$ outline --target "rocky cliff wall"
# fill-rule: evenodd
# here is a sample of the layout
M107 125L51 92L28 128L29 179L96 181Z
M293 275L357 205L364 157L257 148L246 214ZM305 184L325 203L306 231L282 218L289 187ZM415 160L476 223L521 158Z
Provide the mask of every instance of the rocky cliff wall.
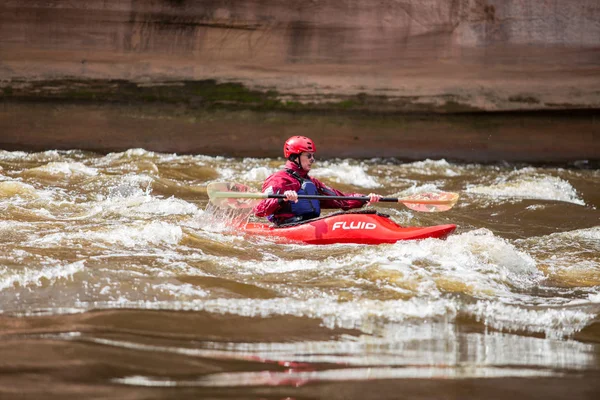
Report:
M307 100L324 100L326 95L357 93L415 97L420 103L435 103L449 99L484 110L494 110L569 107L598 107L600 101L600 2L593 0L552 1L544 0L238 0L234 1L214 0L27 0L4 0L0 6L0 78L52 79L65 77L138 80L213 79L240 82L251 87L264 87L307 96Z
M543 0L313 0L4 0L0 5L0 95L5 103L59 98L62 102L83 100L105 102L124 97L121 88L129 82L142 88L151 85L187 86L189 82L235 83L254 93L262 92L261 111L269 104L294 111L337 110L377 113L434 113L600 109L600 3L596 0L549 1ZM125 93L128 102L159 101L184 104L189 108L256 104L255 100L239 96L239 90L217 95L200 90L148 96L142 89ZM0 121L0 129L5 128L5 144L16 147L24 135L8 138L7 128L22 125L5 119ZM585 117L586 135L595 140L599 136L595 113ZM515 143L493 156L508 158ZM552 136L555 149L561 147ZM260 123L252 129L261 132ZM589 149L578 156L589 156ZM36 138L33 130L27 137Z

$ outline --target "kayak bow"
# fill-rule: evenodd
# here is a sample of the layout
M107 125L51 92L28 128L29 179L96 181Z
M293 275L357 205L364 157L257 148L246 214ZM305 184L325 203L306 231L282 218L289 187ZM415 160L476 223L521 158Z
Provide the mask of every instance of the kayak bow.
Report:
M262 223L249 223L241 229L248 234L268 237L279 242L300 242L310 244L329 244L344 243L367 244L371 245L387 243L394 243L404 240L413 240L431 238L444 239L456 229L456 225L451 224L423 227L403 227L397 224L386 215L378 213L374 210L359 210L361 211L340 212L304 222L284 225L276 227Z

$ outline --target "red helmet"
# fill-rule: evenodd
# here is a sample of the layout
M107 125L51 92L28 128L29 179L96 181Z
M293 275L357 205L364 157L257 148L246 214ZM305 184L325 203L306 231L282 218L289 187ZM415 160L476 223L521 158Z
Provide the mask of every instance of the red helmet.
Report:
M287 139L285 143L283 149L285 159L289 158L292 154L300 154L303 152L307 152L316 153L316 147L314 143L310 138L303 136L294 136Z

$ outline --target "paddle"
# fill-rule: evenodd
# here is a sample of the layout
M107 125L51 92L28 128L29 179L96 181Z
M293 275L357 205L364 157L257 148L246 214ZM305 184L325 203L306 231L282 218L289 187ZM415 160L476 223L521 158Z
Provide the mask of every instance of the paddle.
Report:
M285 198L284 194L271 194L256 192L247 186L238 183L214 182L207 185L207 191L210 201L214 204L220 207L231 208L248 208L252 207L262 199L271 198ZM401 203L413 210L423 212L439 212L446 211L452 208L457 201L459 196L457 193L449 192L424 192L402 198L384 197L379 200L385 202ZM369 197L365 196L360 197L346 196L302 195L298 195L298 199L339 200L356 200L369 201Z

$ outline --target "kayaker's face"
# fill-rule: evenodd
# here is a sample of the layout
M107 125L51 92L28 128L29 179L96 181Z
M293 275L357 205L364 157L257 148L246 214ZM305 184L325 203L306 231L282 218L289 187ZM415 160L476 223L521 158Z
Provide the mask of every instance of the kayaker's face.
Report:
M300 161L302 169L306 171L310 171L312 165L315 161L315 158L314 153L301 153L300 157Z

